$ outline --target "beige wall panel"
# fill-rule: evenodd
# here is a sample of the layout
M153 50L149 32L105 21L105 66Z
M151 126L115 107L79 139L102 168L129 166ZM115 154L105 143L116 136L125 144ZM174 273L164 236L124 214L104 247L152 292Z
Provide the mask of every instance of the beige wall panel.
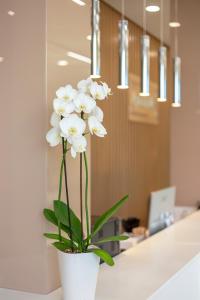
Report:
M95 138L92 140L91 153L92 157L91 161L92 167L92 213L97 215L101 213L111 206L117 200L125 194L129 194L129 202L119 211L119 217L138 216L145 225L147 220L149 195L151 191L163 188L169 186L169 103L165 103L159 104L159 125L151 125L132 122L128 120L128 91L124 90L119 90L116 88L118 81L118 21L120 18L120 14L106 4L101 2L101 42L102 80L108 82L112 89L113 95L110 99L100 103L105 113L105 119L104 124L108 131L108 135L103 139ZM143 31L139 27L129 20L130 41L129 60L130 73L140 76L140 37ZM158 82L158 66L156 57L151 57L151 79L154 84ZM159 41L151 35L151 53L156 54L159 47Z

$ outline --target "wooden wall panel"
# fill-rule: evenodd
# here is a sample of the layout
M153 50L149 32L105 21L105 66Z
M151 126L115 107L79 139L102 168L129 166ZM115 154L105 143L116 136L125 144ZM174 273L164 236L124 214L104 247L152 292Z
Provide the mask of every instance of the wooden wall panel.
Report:
M113 95L110 99L99 103L105 114L104 124L108 132L107 137L103 139L97 138L92 139L91 151L92 155L91 160L91 166L92 180L91 184L92 214L98 215L103 212L108 208L117 200L125 194L129 194L129 200L119 213L120 217L136 216L140 218L143 224L147 222L149 195L151 191L163 188L169 185L169 103L163 103L159 104L159 125L151 125L132 122L128 119L128 90L119 90L116 88L118 81L118 21L120 18L120 14L105 3L101 2L101 43L102 81L106 81L112 87ZM129 57L130 73L140 75L140 37L143 31L140 27L129 21L130 42ZM158 67L157 60L155 57L151 59L151 80L158 83ZM157 39L151 36L151 51L157 51L160 43Z

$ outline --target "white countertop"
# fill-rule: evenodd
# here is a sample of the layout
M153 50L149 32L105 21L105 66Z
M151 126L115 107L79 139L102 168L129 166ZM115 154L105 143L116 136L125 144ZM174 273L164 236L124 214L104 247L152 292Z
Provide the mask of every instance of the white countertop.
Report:
M115 258L116 266L112 268L102 264L98 282L96 300L131 300L135 299L140 300L146 300L151 296L164 284L183 267L191 261L194 257L200 253L200 213L199 211L182 220L165 230L164 230L123 253Z

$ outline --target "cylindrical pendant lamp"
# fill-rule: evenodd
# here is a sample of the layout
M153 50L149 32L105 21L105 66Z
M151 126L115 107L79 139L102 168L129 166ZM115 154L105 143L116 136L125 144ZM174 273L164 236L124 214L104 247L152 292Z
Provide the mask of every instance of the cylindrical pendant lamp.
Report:
M91 78L99 78L101 77L100 72L100 4L99 0L92 0L92 29L91 48Z
M175 108L181 107L181 84L181 59L178 54L178 27L174 28L174 50L173 69L173 73L174 81L173 83L174 87L174 92L172 104L172 107L177 107ZM178 0L174 0L174 11L175 19L177 22L178 18Z
M117 88L122 89L127 89L128 87L129 66L128 57L128 52L129 38L128 21L123 19L119 21L119 83L117 87Z
M181 105L181 58L177 56L174 59L173 69L174 75L174 95L172 105L174 107L180 107Z
M149 36L145 34L146 35L142 35L141 40L141 89L140 96L149 96L150 92L150 52L149 54L150 48L150 38Z
M158 96L157 100L160 102L164 102L167 101L167 48L163 45L164 35L164 0L160 0L160 39L159 58L159 89Z
M167 48L163 46L159 48L159 92L158 99L156 99L160 102L165 102L167 99Z
M178 28L182 25L181 24L178 19L178 2L179 1L175 0L171 2L171 16L170 20L169 25L171 28Z

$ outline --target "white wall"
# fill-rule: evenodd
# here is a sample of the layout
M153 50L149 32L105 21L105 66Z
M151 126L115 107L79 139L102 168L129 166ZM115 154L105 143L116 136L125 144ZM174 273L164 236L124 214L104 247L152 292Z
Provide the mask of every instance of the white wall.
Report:
M178 11L181 27L178 31L179 35L179 54L182 59L182 99L183 103L182 108L172 109L171 118L171 184L177 186L177 201L179 205L195 205L198 200L200 200L200 186L199 182L200 172L200 58L199 60L200 46L199 32L200 24L199 12L200 10L200 0L195 0L191 1L185 0L179 0L179 7Z
M5 60L0 65L0 94L1 98L0 121L1 149L0 166L0 234L1 238L0 255L0 287L45 293L49 290L47 261L48 257L46 243L42 235L44 228L44 221L42 217L42 210L45 205L46 190L45 173L45 160L46 144L44 139L46 110L45 85L45 29L46 25L45 14L45 0L18 0L14 1L2 0L0 4L0 56L4 56ZM7 14L10 9L17 13L12 17Z
M89 55L90 45L86 37L90 29L90 5L83 8L71 1L39 0L0 0L0 56L4 56L5 60L0 63L0 94L1 98L0 121L1 147L0 170L0 233L1 237L0 256L0 288L6 288L42 294L48 293L60 286L56 254L56 249L47 246L47 242L42 234L48 230L48 225L43 216L42 212L44 207L52 206L52 202L57 196L60 157L58 151L49 147L45 139L46 132L49 128L49 117L52 110L52 102L57 88L64 84L70 83L74 84L79 80L89 75L90 66L71 60L66 68L57 67L56 63L58 59L65 59L67 50L83 51L82 54ZM70 181L69 179L71 202L73 207L79 214L79 159L75 160L70 159L69 165ZM12 17L7 14L10 9L17 13ZM46 74L46 63L49 63ZM68 49L69 45L73 49Z

